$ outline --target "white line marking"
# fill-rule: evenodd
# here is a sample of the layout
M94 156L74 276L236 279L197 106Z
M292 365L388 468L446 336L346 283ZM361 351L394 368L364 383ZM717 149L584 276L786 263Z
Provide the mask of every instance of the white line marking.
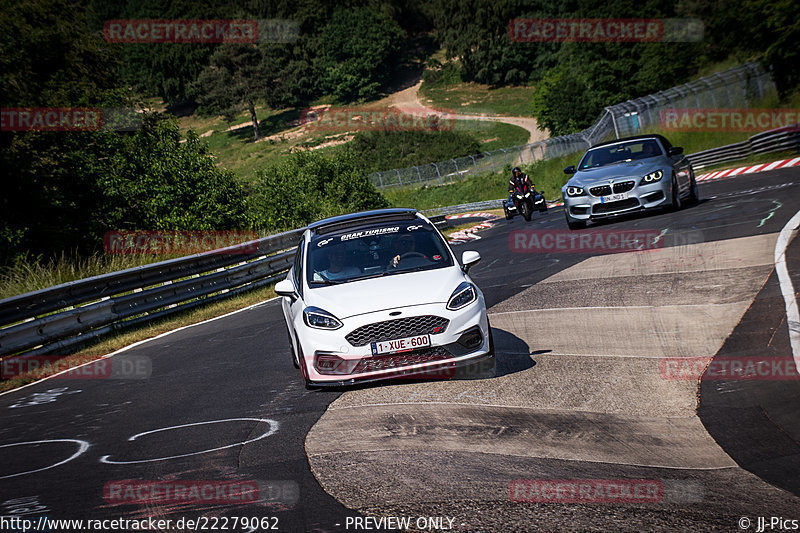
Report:
M789 244L794 236L793 234L800 225L800 210L788 222L779 234L776 244L774 255L774 262L785 304L790 343L796 367L800 373L800 314L794 292L793 284L786 265L785 254Z
M47 440L32 441L0 445L1 448L36 444L40 444L56 442L70 442L79 444L78 450L71 456L59 462L52 465L34 470L3 476L0 479L6 479L51 469L66 463L76 458L84 453L91 446L88 442L76 439L51 439Z
M279 422L269 419L247 418L231 418L225 419L192 423L151 430L137 434L129 438L128 441L133 441L140 437L154 433L187 427L209 424L221 423L235 421L249 421L264 422L270 425L269 431L255 438L240 442L207 450L159 458L129 461L113 461L109 459L110 455L101 456L100 462L108 464L136 464L141 463L163 461L171 459L185 457L207 453L242 445L257 441L267 437L273 434L279 429Z
M69 368L63 371L41 379L17 388L0 393L0 396L16 392L23 389L43 382L86 365L94 363L101 359L105 359L126 351L140 345L163 337L182 330L204 324L255 308L280 298L281 297L277 296L272 298L226 314L196 323L180 327L160 334L150 338L135 342L116 351L78 366Z

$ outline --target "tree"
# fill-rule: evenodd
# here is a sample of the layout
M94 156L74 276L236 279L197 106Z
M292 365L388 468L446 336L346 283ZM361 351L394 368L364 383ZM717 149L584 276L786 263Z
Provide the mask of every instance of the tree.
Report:
M337 9L328 23L322 30L322 47L320 63L325 76L327 89L340 101L350 101L356 99L367 99L376 95L380 87L387 82L390 70L388 66L404 36L402 29L390 16L372 9L363 7L352 9Z
M255 101L270 99L277 85L274 75L274 63L264 47L252 45L226 44L220 46L211 57L209 66L204 69L197 81L198 99L202 106L201 111L207 114L220 114L231 120L241 109L249 109L256 142L260 137L255 107Z

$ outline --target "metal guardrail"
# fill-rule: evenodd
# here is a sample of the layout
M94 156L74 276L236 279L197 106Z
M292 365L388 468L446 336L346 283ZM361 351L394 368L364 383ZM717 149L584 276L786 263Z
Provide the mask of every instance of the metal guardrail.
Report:
M235 246L147 265L76 281L0 300L0 355L20 354L35 355L70 349L106 333L158 318L277 281L290 266L297 241L305 228L300 228ZM754 154L788 150L800 150L800 125L795 125L756 134L746 141L687 155L696 168L742 159ZM433 209L424 212L436 225L445 223L445 216L461 212L501 207L503 200L498 199ZM255 241L259 251L243 253L244 246L251 249Z
M215 294L227 296L239 289L248 289L265 284L266 279L288 269L292 254L303 228L221 249L142 266L80 280L0 300L0 354L31 353L48 353L78 345L99 335L97 328L105 327L104 332L175 312L206 302ZM257 243L257 252L243 251L252 249L253 242Z
M793 150L800 150L800 123L759 133L744 141L687 155L695 170L715 165L744 159L756 154Z

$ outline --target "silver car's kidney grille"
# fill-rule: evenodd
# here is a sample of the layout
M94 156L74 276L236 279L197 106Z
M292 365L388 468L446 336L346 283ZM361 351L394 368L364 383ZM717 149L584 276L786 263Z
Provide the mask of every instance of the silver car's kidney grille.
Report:
M636 182L632 180L631 181L627 181L613 184L613 193L623 193L632 190Z
M432 315L420 316L389 320L365 325L354 330L345 336L346 340L352 345L357 347L366 345L372 342L378 342L426 334L436 334L444 332L449 324L449 319Z
M590 188L589 191L592 195L597 197L610 195L613 191L609 185L601 185L603 186L598 186Z

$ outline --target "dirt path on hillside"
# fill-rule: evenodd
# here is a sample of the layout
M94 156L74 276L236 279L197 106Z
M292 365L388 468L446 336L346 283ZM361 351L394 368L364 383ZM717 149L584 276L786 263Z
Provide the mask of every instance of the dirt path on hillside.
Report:
M501 122L511 124L526 129L529 133L528 143L532 143L546 139L550 136L548 131L540 129L536 119L531 117L516 117L444 113L419 100L419 90L422 83L421 78L416 84L408 88L388 96L375 103L400 108L422 108L433 113L441 114L445 118L455 120L477 120Z

